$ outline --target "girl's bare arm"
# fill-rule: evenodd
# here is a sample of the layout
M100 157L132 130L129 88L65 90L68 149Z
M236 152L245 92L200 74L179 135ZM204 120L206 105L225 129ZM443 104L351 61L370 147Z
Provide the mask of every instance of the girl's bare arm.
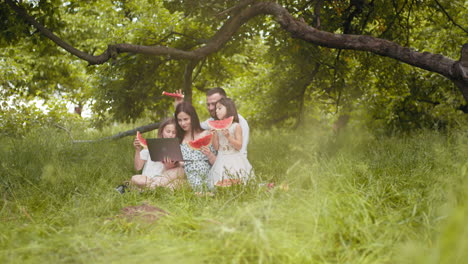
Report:
M211 133L213 134L212 141L213 148L217 151L219 150L219 141L218 132L217 134L216 130L212 130Z
M138 171L142 169L145 163L145 160L142 160L140 157L140 153L142 148L140 143L138 139L135 139L133 143L133 144L135 148L134 165L135 170Z
M242 147L242 130L240 126L238 125L237 125L234 132L234 136L230 136L229 132L225 133L225 135L229 142L236 150L240 150Z

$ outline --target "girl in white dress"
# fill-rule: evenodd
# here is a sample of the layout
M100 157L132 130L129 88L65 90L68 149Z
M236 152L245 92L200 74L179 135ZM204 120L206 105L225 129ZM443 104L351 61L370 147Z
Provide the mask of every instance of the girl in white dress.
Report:
M233 123L227 129L217 130L212 130L213 135L212 142L214 149L218 151L218 154L216 160L211 169L209 175L209 184L211 188L215 186L229 186L238 183L246 183L253 175L252 167L247 158L247 157L240 152L242 145L242 130L240 126L237 111L234 102L228 98L223 98L216 103L216 116L219 121L229 117L233 116Z
M148 149L143 149L137 137L133 143L135 150L134 166L137 171L142 170L142 173L137 175L132 176L130 183L131 184L140 188L148 188L152 189L158 186L173 189L183 183L184 174L183 169L178 162L175 162L168 159L161 162L156 162L151 160ZM174 118L168 118L160 124L158 131L158 138L176 138L176 122Z

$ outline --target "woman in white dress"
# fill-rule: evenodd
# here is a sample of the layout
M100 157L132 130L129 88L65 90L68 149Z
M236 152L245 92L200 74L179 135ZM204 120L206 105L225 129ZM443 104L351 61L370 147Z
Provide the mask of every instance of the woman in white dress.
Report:
M245 155L243 155L240 151L242 147L242 130L240 126L237 111L234 102L228 98L223 98L216 103L216 116L219 121L233 116L233 123L227 129L217 130L212 130L213 134L213 138L212 141L214 149L218 151L218 154L216 160L211 169L209 175L209 187L213 188L215 186L229 186L238 183L245 183L253 177L253 172L252 167Z

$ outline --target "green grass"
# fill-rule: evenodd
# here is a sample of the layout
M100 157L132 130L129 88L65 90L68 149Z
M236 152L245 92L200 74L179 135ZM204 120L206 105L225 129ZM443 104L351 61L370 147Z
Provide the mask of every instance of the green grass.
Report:
M197 197L189 189L172 192L161 189L143 193L118 194L113 188L133 175L132 165L133 151L131 138L90 144L73 144L66 133L55 129L44 129L31 132L23 139L0 138L0 263L461 263L468 258L467 192L468 188L468 129L445 133L422 131L403 136L379 137L366 132L349 130L339 136L322 129L304 128L296 132L274 131L257 131L253 133L249 147L249 158L255 169L257 181L245 187L217 192L216 197ZM125 206L145 203L162 208L171 214L152 224L117 217ZM288 184L289 190L275 188L269 191L258 185L265 182ZM85 132L80 138L97 137L94 132ZM106 132L111 134L125 129L116 127Z

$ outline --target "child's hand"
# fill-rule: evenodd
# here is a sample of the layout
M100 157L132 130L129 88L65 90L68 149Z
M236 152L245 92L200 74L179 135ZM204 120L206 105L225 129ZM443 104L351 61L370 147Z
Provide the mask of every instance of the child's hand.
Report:
M200 150L203 154L209 157L209 156L213 154L209 148L210 147L204 146L202 146Z
M133 143L134 146L136 150L141 150L142 146L140 142L136 137Z
M223 129L221 130L223 134L226 138L228 138L230 137L229 130L228 129Z
M175 105L177 105L182 102L183 102L184 99L179 97L176 97L175 100ZM183 95L183 94L181 89L179 89L175 91L175 94L178 94Z
M176 167L176 161L171 160L169 157L165 157L162 162L164 165L166 169L170 169Z

